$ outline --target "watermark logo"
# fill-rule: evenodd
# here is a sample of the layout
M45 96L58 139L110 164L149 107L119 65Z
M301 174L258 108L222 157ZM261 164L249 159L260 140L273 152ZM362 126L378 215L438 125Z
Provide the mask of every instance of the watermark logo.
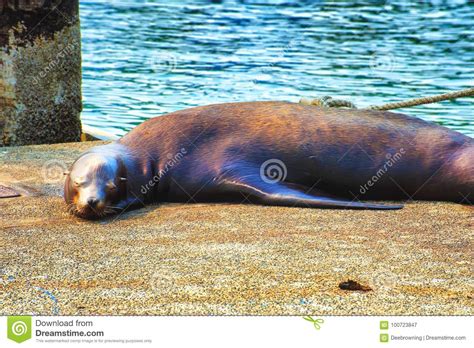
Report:
M272 67L273 69L277 63L275 62L270 62L270 63L261 68L260 69L260 74L257 74L258 78L255 78L250 82L255 85L259 83L260 81L264 81L267 76L271 71ZM279 50L280 51L275 58L277 62L278 61L284 58L287 53L292 49L294 45L294 41L290 41L287 45Z
M42 167L42 173L43 181L46 183L56 183L62 181L63 179L64 174L67 170L67 165L63 162L59 160L48 160L50 161L46 161Z
M260 167L260 177L264 182L272 184L283 181L287 178L287 168L285 164L281 160L277 159L269 159L263 163Z
M388 343L389 341L389 335L385 333L381 333L380 336L380 342L383 343Z
M315 319L310 316L303 317L304 320L311 322L316 330L320 330L321 328L321 324L325 323L324 322L324 320L320 318Z
M366 194L370 189L373 186L388 172L391 167L401 159L406 152L403 147L398 152L393 155L389 153L386 156L386 161L377 171L367 182L366 184L360 186L359 192L362 194Z
M187 151L185 148L181 148L179 152L174 155L170 154L167 155L168 160L165 162L165 166L144 185L141 186L141 193L144 195L148 193L161 179L164 175L168 173L173 167L180 163L183 158L187 153Z
M149 60L149 64L154 72L161 74L166 74L171 73L177 68L178 62L178 58L172 53L161 52L159 53L155 53L151 56Z
M397 287L399 280L396 274L387 269L383 268L380 268L374 271L372 282L372 285L381 292L386 291L386 292L393 291L393 289Z
M7 337L12 340L18 343L21 343L31 338L31 331L32 333L31 326L32 328L31 321L31 316L11 316L7 318Z
M380 330L388 330L389 326L389 322L387 321L380 321Z
M80 50L80 42L74 40L57 53L53 59L48 62L39 72L38 76L33 76L33 84L38 85L42 80L46 78L48 74L57 69L64 66L66 64L70 63L70 58L76 53Z
M370 68L371 68L373 72L378 73L385 72L389 72L393 71L395 66L396 60L394 55L387 51L382 51L374 53L371 57L370 62Z

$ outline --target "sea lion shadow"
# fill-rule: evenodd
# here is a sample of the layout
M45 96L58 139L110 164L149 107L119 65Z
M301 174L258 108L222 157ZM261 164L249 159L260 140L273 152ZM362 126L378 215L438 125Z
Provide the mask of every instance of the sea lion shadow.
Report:
M123 211L115 215L111 215L100 218L94 220L90 220L90 221L103 225L111 224L116 222L130 220L134 218L139 218L143 217L152 211L159 207L159 204L152 204L142 207L130 207Z

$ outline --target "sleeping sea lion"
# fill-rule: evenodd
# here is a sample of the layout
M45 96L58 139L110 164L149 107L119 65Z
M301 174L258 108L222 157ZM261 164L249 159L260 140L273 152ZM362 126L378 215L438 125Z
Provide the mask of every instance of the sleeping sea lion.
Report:
M399 209L403 205L366 202L362 200L430 200L449 201L470 204L474 199L474 139L450 129L416 118L397 113L366 110L324 108L286 102L245 102L202 106L175 112L151 119L138 126L116 142L93 148L82 154L73 164L65 180L64 197L71 212L83 218L96 218L153 202L241 202L261 204L318 208L382 209Z

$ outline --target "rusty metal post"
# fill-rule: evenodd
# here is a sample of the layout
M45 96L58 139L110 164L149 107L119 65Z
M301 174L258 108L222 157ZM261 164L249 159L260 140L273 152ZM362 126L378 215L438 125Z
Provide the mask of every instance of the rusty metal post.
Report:
M0 0L0 146L51 143L79 141L81 133L80 112L82 108L81 97L81 54L78 0Z

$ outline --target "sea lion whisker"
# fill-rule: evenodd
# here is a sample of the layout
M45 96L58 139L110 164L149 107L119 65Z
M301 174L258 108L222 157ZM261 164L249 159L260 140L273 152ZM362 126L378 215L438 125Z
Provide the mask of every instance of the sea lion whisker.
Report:
M115 210L121 210L125 209L123 207L115 206L107 206L104 208L109 208Z
M74 214L77 209L76 205L73 203L72 203L68 205L67 208L68 213L73 214Z

